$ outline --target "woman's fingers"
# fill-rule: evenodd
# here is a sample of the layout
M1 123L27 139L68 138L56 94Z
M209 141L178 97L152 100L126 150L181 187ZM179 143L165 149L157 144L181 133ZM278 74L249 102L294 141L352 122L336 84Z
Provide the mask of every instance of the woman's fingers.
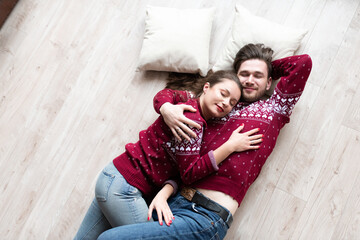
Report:
M261 137L260 139L251 140L250 142L252 146L253 145L258 144L262 142L263 141Z
M168 207L165 211L164 209L163 216L164 214L164 219L167 225L170 226L171 222L172 224L173 216L171 211Z
M249 136L255 133L260 131L260 128L255 128L253 129L248 131L243 134L247 134Z
M258 135L253 135L249 136L249 140L255 140L263 138L265 136L262 134L256 134Z
M240 133L240 131L244 128L244 124L241 124L237 129L236 128L234 132Z
M163 215L162 217L162 213L161 209L156 208L157 213L158 217L158 221L161 226L163 225L163 220L162 219Z
M148 216L147 220L149 221L152 217L152 214L154 207L153 203L151 203L148 210Z

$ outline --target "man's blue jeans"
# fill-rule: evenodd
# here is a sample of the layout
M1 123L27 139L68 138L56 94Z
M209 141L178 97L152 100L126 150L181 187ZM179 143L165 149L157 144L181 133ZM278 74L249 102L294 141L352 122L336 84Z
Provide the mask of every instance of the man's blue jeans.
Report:
M168 240L171 239L189 240L194 239L198 240L201 239L207 240L218 239L223 239L225 236L229 226L215 213L188 201L178 193L178 194L169 199L169 205L175 218L170 226L164 225L160 226L158 222L151 222L129 225L117 227L106 231L99 236L98 240L136 239ZM155 213L153 216L156 219Z
M142 197L142 193L136 188L129 184L123 177L112 163L106 166L98 178L95 189L95 197L85 216L77 233L74 239L78 240L89 239L96 239L103 232L111 228L124 225L145 222L147 221L147 217L148 207L145 201Z

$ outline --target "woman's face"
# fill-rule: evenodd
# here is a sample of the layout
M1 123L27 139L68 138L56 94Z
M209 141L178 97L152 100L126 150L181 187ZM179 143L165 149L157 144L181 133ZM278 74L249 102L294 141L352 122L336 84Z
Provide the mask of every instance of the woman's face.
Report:
M269 90L271 85L271 78L268 78L268 71L266 63L262 60L256 59L251 59L253 60L248 60L242 63L238 71L237 75L243 88L242 99L247 102L254 102L258 100L265 95L266 90Z
M212 86L208 82L204 85L203 89L203 93L200 97L200 103L202 110L203 115L206 120L210 118L217 117L222 117L228 114L237 103L241 96L241 92L237 84L232 80L227 79L223 79L222 81Z

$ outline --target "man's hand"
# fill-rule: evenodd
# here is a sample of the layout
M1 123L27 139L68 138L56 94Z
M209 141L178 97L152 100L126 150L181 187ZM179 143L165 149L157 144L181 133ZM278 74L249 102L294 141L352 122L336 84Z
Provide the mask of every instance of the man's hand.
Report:
M180 141L182 140L181 137L182 137L190 141L190 137L196 138L196 135L186 124L192 127L194 127L200 129L201 127L199 124L191 120L184 116L184 111L187 111L196 112L196 109L195 109L191 106L183 104L178 105L174 105L170 103L166 103L161 106L160 111L160 112L163 117L165 122L172 132L175 137Z

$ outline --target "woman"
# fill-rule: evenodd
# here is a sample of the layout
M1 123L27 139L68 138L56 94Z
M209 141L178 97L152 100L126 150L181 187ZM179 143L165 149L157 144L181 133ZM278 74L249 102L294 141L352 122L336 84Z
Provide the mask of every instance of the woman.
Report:
M203 86L201 95L197 98L191 98L185 93L176 95L177 100L188 98L185 104L196 109L196 112L185 112L186 116L200 125L201 129L196 129L197 137L193 139L180 141L175 139L171 131L166 125L161 116L147 129L139 133L140 139L136 144L127 144L125 152L116 158L107 166L100 175L96 184L96 197L93 201L80 227L75 239L94 239L101 233L111 227L143 222L147 220L148 207L145 200L152 198L165 183L169 183L166 188L176 191L179 174L182 181L189 184L217 171L220 163L230 154L234 151L241 151L249 149L256 149L260 146L248 144L252 141L257 144L261 142L261 135L252 135L259 130L255 129L243 134L239 134L243 126L238 127L226 143L214 150L200 156L200 147L202 139L202 132L207 120L226 116L239 101L241 94L241 88L238 78L234 73L226 71L218 71L206 78L206 82ZM171 219L167 219L167 224L171 224Z

